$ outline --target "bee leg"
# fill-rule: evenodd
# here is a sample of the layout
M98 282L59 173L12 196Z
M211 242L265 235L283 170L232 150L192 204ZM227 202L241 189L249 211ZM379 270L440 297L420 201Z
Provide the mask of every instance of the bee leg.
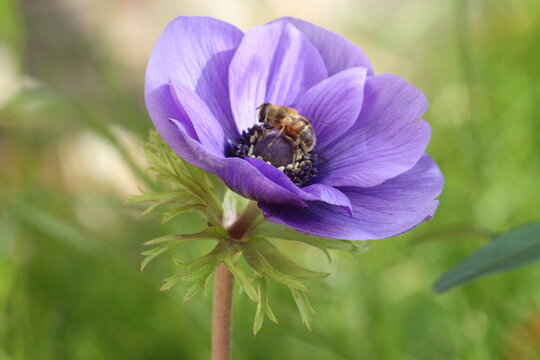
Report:
M295 145L294 150L292 162L293 164L297 162L298 156L298 147L296 146Z
M302 150L306 156L308 155L309 151L307 147L304 143L305 142L300 142L300 146L302 149Z
M271 147L274 143L279 137L280 136L282 135L285 130L285 127L282 127L280 131L276 136L267 146L267 147Z

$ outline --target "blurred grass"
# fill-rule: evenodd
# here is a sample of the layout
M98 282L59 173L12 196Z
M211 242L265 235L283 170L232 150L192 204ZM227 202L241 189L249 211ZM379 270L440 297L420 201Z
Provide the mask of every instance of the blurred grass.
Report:
M314 317L313 332L305 331L287 291L272 283L269 292L280 325L266 323L257 337L251 336L253 305L244 297L237 296L234 317L234 359L538 359L540 354L540 341L537 335L540 270L535 266L489 278L442 295L434 295L429 287L439 275L485 241L480 236L453 231L456 227L480 226L491 231L501 231L538 218L540 163L540 102L540 4L536 1L446 1L435 4L425 1L371 3L346 1L347 13L373 13L372 23L337 11L334 28L363 46L362 38L378 72L397 72L424 91L431 103L426 117L433 127L433 139L429 149L447 178L437 217L409 234L371 244L371 251L355 259L338 255L330 266L321 254L294 245L286 249L315 269L334 272L326 281L311 284L311 300L320 314ZM195 216L189 214L162 226L157 217L140 218L138 208L124 204L127 196L141 188L160 188L145 172L140 147L151 125L142 102L143 67L138 71L107 50L107 39L88 32L81 20L86 16L57 1L45 6L37 1L0 0L0 78L9 80L0 99L0 353L0 359L208 359L211 301L199 298L181 304L183 287L162 294L158 290L162 280L175 269L166 257L155 262L143 273L138 272L142 242L166 233L195 231L200 224ZM262 2L242 16L273 14L263 22L287 12ZM193 246L173 255L186 260L205 249ZM117 8L103 6L100 11L114 13Z

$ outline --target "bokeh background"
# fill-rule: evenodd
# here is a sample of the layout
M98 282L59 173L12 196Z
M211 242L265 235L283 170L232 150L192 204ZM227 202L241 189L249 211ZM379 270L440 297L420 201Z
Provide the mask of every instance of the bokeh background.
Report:
M342 34L365 50L377 71L399 74L424 91L431 103L425 118L432 124L433 137L429 150L445 174L446 184L436 218L406 235L371 243L370 251L355 258L337 253L330 265L320 253L302 248L289 248L297 260L314 269L334 272L328 279L311 284L310 297L319 314L315 316L311 333L302 324L287 289L272 283L269 295L280 324L266 323L256 338L251 333L254 305L244 296L236 296L234 314L234 359L540 359L540 270L537 265L487 278L437 296L430 288L436 278L486 241L482 233L502 231L539 218L540 138L540 2L536 0L456 0L312 1L108 0L0 0L0 360L123 359L209 359L211 301L200 296L182 304L186 284L167 292L158 292L162 280L175 271L171 255L163 256L140 273L142 242L167 233L194 232L201 222L191 213L162 226L158 215L141 216L141 207L125 204L128 196L157 185L146 169L141 147L151 126L143 101L144 69L152 47L165 25L177 15L207 15L224 19L245 30L284 15L298 16ZM173 255L185 261L205 250L191 244Z

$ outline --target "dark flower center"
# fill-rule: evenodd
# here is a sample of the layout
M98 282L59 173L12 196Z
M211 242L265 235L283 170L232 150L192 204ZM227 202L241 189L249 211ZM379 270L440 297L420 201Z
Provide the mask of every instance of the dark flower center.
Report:
M253 148L253 154L255 157L259 157L277 167L286 166L293 163L295 150L292 142L286 138L280 135L278 131L275 130L262 135L254 145Z
M316 176L317 170L314 165L317 156L311 152L305 153L289 139L282 135L269 124L265 123L259 123L247 130L243 131L241 137L236 140L236 144L232 145L229 152L229 156L243 158L247 157L258 158L274 166L280 170L292 180L294 184L301 187L308 185L311 180Z

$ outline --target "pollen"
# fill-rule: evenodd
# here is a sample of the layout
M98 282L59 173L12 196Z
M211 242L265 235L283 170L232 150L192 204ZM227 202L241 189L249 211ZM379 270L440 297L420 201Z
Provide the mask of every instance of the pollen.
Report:
M245 131L243 131L241 137L237 139L236 144L232 145L229 152L229 156L243 158L249 157L258 158L274 166L288 176L295 185L302 187L308 185L317 174L315 163L317 159L316 155L311 152L305 153L293 144L293 142L265 123L260 123Z

